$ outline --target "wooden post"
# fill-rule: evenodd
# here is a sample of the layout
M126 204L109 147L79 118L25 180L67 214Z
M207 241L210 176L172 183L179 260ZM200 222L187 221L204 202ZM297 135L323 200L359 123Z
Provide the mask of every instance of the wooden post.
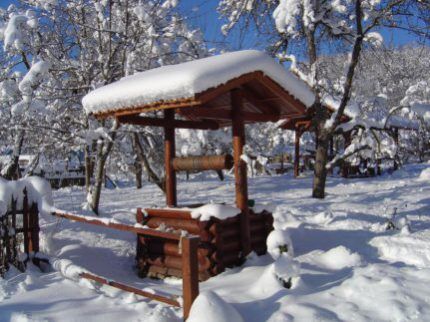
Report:
M294 177L298 177L300 173L300 143L301 131L300 129L296 129L295 132L295 146L294 165Z
M183 290L183 307L184 321L188 318L192 304L197 297L199 293L198 261L197 250L198 252L199 237L184 237L181 239L182 253L182 268Z
M30 253L32 250L31 241L30 224L29 219L28 198L27 194L27 190L25 187L24 191L23 206L22 204L23 210L23 225L24 245L24 252L28 255L27 260L29 259Z
M241 211L240 221L241 229L242 256L245 256L251 252L250 231L248 199L247 174L247 166L245 162L241 157L243 153L243 148L245 144L245 132L244 123L241 112L242 112L242 99L241 92L236 89L231 91L232 119L233 149L235 183L236 199L236 205Z
M399 146L399 130L398 128L394 128L394 140L397 147ZM394 170L398 170L399 166L398 162L397 161L397 155L398 157L397 153L394 157L394 162L393 166Z
M175 156L175 127L164 127L165 137L164 141L165 157L165 173L166 179L165 183L166 191L166 202L167 206L171 207L175 207L177 205L176 184L176 176L175 171L172 164L172 160ZM174 110L170 109L166 109L164 112L164 119L166 123L168 123L174 120Z

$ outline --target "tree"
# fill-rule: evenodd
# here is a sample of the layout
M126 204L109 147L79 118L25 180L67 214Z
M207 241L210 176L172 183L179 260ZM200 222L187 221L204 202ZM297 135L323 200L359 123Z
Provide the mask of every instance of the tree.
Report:
M200 32L189 28L184 20L175 9L176 0L146 2L127 0L87 1L49 1L39 0L37 1L21 1L18 7L13 6L3 13L5 43L10 43L16 47L16 57L23 53L26 59L17 59L16 65L11 67L12 72L18 69L30 58L36 62L41 59L49 64L49 80L43 87L44 104L49 111L45 116L44 123L35 124L34 128L41 129L48 135L44 139L45 145L54 141L66 150L75 147L81 148L86 154L87 199L92 210L97 214L106 164L117 140L127 134L118 130L118 124L112 120L98 121L85 114L81 104L82 97L92 89L105 85L137 72L203 56L206 52ZM9 26L13 26L18 36L14 38L7 33ZM31 46L23 46L27 40L31 35ZM52 143L50 149L56 150L58 146Z
M224 0L220 2L219 9L222 15L228 17L228 23L223 27L223 31L227 32L243 20L247 21L246 26L253 24L257 30L271 30L267 49L273 54L284 60L290 58L289 54L293 53L300 58L306 59L305 68L306 73L298 71L313 89L315 93L315 101L312 107L313 115L312 129L317 133L318 141L312 196L316 198L324 198L327 173L327 162L329 142L340 124L342 117L351 97L354 77L363 52L367 48L380 46L383 41L382 36L377 32L384 28L392 28L406 30L413 32L420 36L427 37L428 18L421 12L429 8L428 3L406 0L386 0L382 1L364 0L345 0L331 1L311 0L252 1L242 0L238 1ZM342 80L338 90L340 100L335 112L331 117L324 106L325 86L326 80L322 75L320 66L321 58L327 55L341 53L348 55L348 62L345 68L337 78ZM273 16L273 21L267 18Z

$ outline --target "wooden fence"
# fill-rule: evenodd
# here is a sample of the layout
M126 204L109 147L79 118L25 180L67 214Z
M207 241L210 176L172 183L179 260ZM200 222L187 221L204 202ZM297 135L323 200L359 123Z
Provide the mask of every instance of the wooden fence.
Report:
M3 276L10 267L11 264L21 271L24 271L27 263L31 258L33 263L39 266L41 262L47 261L39 258L35 255L39 252L39 217L37 204L33 203L29 206L28 195L26 188L23 192L23 202L17 210L17 200L12 197L11 202L6 213L0 217L0 276ZM19 256L23 254L26 256Z
M103 221L97 218L92 218L65 213L55 212L52 215L74 221L133 233L137 234L137 238L150 237L165 240L173 241L177 243L181 249L182 257L182 277L183 301L182 305L175 297L149 293L136 288L95 275L88 273L82 273L80 276L97 282L158 301L174 306L183 308L184 320L188 317L192 304L199 293L198 262L197 252L200 239L198 236L188 235L184 236L176 232L169 232L112 222Z

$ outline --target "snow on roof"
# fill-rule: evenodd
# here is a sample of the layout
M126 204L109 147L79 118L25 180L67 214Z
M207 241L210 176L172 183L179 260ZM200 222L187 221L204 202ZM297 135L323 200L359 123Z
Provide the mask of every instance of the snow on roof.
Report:
M252 72L260 71L277 83L289 93L308 107L314 103L314 94L307 84L286 69L265 53L254 50L244 50L210 57L174 65L165 66L138 73L92 91L83 98L82 102L86 112L95 114L139 107L156 102L192 98L196 95L208 89L217 87L233 79Z

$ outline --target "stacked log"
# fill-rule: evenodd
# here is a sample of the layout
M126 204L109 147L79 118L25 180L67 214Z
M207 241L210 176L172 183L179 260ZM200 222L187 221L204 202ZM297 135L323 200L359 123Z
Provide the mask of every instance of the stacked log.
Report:
M191 211L175 209L145 209L143 213L139 209L136 218L138 223L155 229L182 230L200 237L200 242L198 251L199 271L199 280L205 280L222 272L227 268L241 265L244 261L242 254L240 235L240 214L230 218L222 220L213 217L208 221L200 221L191 217ZM182 271L181 247L177 242L153 237L138 236L136 258L140 275L161 278L169 276L181 277ZM273 228L273 218L271 213L264 211L262 213L256 214L250 211L250 222L252 250L261 256L267 252L266 241L268 235Z

